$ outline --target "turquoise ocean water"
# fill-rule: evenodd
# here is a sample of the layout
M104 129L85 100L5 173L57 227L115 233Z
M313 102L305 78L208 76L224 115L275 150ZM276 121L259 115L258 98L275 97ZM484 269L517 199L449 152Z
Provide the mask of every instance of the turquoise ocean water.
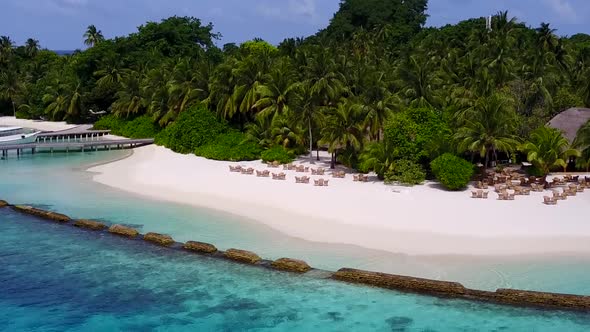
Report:
M7 331L309 331L589 331L590 319L588 315L516 308L403 294L396 292L352 285L256 268L161 248L138 241L132 241L104 234L99 234L22 216L4 209L0 214L0 330Z
M588 318L580 315L498 307L467 302L436 299L354 286L251 268L165 250L106 236L101 236L24 217L5 210L0 212L0 281L7 291L0 291L0 330L98 331L135 330L234 330L258 329L289 330L389 330L397 331L506 330L527 330L570 331L590 329ZM88 165L122 157L128 152L114 152L26 155L20 159L0 160L0 198L16 204L30 204L65 213L77 218L89 218L135 226L143 232L153 231L171 234L179 241L196 240L214 243L221 248L237 247L256 251L265 258L292 257L305 259L316 267L331 269L347 266L457 281L471 287L487 289L511 287L582 294L590 294L590 259L586 257L563 256L547 258L533 257L518 258L412 257L362 249L350 246L313 243L289 237L251 221L212 211L154 201L115 190L92 182L90 174L84 171Z

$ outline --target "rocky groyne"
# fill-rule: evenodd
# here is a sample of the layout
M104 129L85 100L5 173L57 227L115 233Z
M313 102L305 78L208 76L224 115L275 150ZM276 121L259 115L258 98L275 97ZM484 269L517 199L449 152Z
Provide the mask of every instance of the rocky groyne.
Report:
M320 271L323 278L330 278L344 282L360 284L406 292L443 297L510 305L551 309L585 311L590 312L590 296L551 293L509 289L499 289L494 292L470 289L457 282L452 282L419 278L347 268L342 268L336 272ZM189 241L185 243L176 243L171 236L157 233L148 233L142 236L139 231L133 228L117 224L109 227L104 223L91 220L73 220L65 215L28 206L19 205L15 206L0 199L0 208L7 207L12 207L15 211L33 216L41 219L53 221L91 231L100 231L124 237L130 240L145 241L155 245L167 247L171 250L181 250L209 256L216 258L222 258L250 265L295 273L303 274L314 269L305 262L301 260L289 258L281 258L274 261L263 260L258 254L250 251L238 249L229 249L225 251L219 251L214 245L196 241Z

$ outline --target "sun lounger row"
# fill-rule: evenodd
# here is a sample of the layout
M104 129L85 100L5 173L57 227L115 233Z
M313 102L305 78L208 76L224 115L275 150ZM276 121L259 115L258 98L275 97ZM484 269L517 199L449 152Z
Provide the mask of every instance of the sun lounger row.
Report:
M329 180L321 179L316 179L318 180L314 180L314 186L323 186L327 187L329 183Z
M556 205L557 203L557 198L554 197L544 196L544 201L543 203L547 205Z
M285 173L281 173L275 174L277 173L272 173L272 179L275 180L286 180L286 175Z
M270 177L270 171L267 170L261 171L256 170L256 176L259 177Z
M500 192L502 193L498 193L498 200L515 200L515 194L511 194L507 192Z
M358 174L354 174L353 177L353 181L358 182L368 182L369 178L368 175Z
M332 172L332 177L335 178L344 178L346 177L346 173L343 171L334 171L336 172Z
M307 184L311 183L310 182L310 178L308 176L304 176L302 177L295 177L296 181L296 183Z
M472 191L472 198L487 199L488 199L489 192L487 191L479 190L477 191Z

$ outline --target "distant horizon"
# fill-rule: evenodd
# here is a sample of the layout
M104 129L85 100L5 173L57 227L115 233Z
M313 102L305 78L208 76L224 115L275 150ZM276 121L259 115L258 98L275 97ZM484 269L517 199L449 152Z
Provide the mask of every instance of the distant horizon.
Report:
M85 50L82 36L87 26L93 24L102 31L105 37L110 39L116 36L125 36L136 31L137 27L149 21L157 21L172 16L193 16L200 19L203 24L212 23L215 31L221 33L224 37L216 44L239 43L258 37L276 45L285 38L309 36L326 27L338 8L340 0L286 0L280 1L256 0L246 3L236 0L201 0L198 5L189 0L177 0L173 2L129 0L123 4L110 0L97 1L93 0L78 1L50 0L40 3L30 0L7 0L2 9L9 15L0 22L0 34L9 36L20 46L29 38L38 39L43 48L55 50ZM583 19L590 11L590 2L582 0L523 0L516 3L506 0L483 3L471 0L429 0L427 27L439 27L472 18L484 17L505 10L520 21L533 28L544 22L549 22L559 36L569 36L579 33L590 34L590 24ZM22 25L23 20L34 23Z

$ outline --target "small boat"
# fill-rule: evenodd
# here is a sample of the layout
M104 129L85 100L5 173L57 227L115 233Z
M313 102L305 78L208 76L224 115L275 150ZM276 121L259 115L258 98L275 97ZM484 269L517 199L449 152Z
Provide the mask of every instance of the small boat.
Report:
M18 127L0 127L0 146L5 145L22 144L33 143L37 140L37 135L41 132Z

